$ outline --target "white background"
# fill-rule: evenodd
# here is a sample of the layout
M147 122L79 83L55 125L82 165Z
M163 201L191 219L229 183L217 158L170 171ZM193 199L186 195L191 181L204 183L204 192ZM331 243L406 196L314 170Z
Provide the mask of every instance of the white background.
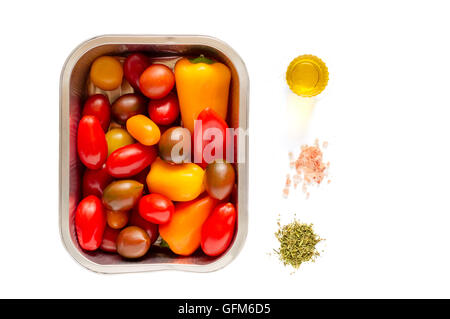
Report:
M252 297L286 298L341 297L450 297L450 239L449 192L450 170L449 126L450 106L448 91L450 85L449 8L444 1L227 1L108 1L58 2L16 1L3 4L0 14L1 39L0 98L1 134L0 163L0 297L131 297L135 298ZM213 273L201 274L170 271L119 275L100 275L80 267L63 248L58 229L58 193L59 77L64 61L74 47L94 35L121 34L206 34L220 38L233 47L245 61L250 77L250 222L246 244L238 258L225 268ZM267 253L277 246L273 236L278 214L285 221L292 220L294 212L301 221L314 222L316 231L326 239L322 256L313 264L307 264L294 274ZM297 150L302 143L312 143L316 137L330 142L325 154L330 163L331 183L312 190L308 200L298 191L287 200L281 198L281 192L288 169L288 149ZM317 100L308 119L297 111L297 99L289 94L283 74L291 59L305 53L316 54L327 63L330 73L329 86ZM289 131L297 119L302 121L302 131Z

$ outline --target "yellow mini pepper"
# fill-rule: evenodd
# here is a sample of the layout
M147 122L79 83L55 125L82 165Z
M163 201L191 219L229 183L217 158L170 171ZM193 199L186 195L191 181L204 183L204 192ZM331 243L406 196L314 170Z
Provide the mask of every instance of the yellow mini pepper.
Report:
M229 89L231 77L231 73L229 69L225 64L201 56L194 59L181 58L175 65L175 72L176 86L178 95L183 126L189 129L192 135L194 130L194 120L196 120L200 112L207 107L213 109L222 119L226 120L228 103Z
M182 203L177 203L175 206L175 211L171 219L168 223L159 226L159 232L161 236L167 243L172 251L177 254L186 256L191 254L197 250L201 242L201 231L203 225L219 201L208 196L188 202Z
M164 161L158 157L151 165L151 168L146 180L150 193L157 193L165 196L174 201L189 201L194 199L200 195L205 190L203 182L204 176L204 171L200 166L193 163L175 164L171 164Z

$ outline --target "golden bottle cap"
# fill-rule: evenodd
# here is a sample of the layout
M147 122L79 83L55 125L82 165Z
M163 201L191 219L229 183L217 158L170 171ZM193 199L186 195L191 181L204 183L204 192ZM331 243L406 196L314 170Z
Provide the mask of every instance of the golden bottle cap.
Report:
M328 70L324 62L318 57L311 55L303 55L294 59L289 65L286 74L286 80L291 90L297 95L305 97L311 97L320 94L325 88L328 82L328 77L329 75Z

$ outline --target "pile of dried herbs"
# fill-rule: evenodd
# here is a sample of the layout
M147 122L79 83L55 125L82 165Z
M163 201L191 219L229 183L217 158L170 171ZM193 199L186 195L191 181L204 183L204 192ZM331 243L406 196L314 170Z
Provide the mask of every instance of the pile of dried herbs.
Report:
M316 247L316 245L323 239L313 232L313 224L308 224L302 223L295 219L294 221L281 227L280 222L278 222L280 229L274 234L280 243L280 249L275 251L278 255L280 260L286 265L290 265L296 269L298 269L303 262L315 261L315 260L320 254Z

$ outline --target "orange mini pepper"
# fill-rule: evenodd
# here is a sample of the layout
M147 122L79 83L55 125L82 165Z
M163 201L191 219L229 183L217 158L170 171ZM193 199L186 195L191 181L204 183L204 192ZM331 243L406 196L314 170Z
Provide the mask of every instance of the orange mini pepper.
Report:
M175 73L176 85L178 95L183 126L189 129L192 135L194 131L194 122L202 110L208 107L215 111L222 119L226 120L228 103L229 89L231 77L231 73L229 69L225 64L201 56L194 59L181 58L176 64L174 69Z
M219 201L208 196L188 202L178 203L175 206L175 211L171 219L168 223L159 226L159 231L160 235L167 243L173 252L179 255L187 256L193 253L199 248L201 241L201 233L203 225Z

